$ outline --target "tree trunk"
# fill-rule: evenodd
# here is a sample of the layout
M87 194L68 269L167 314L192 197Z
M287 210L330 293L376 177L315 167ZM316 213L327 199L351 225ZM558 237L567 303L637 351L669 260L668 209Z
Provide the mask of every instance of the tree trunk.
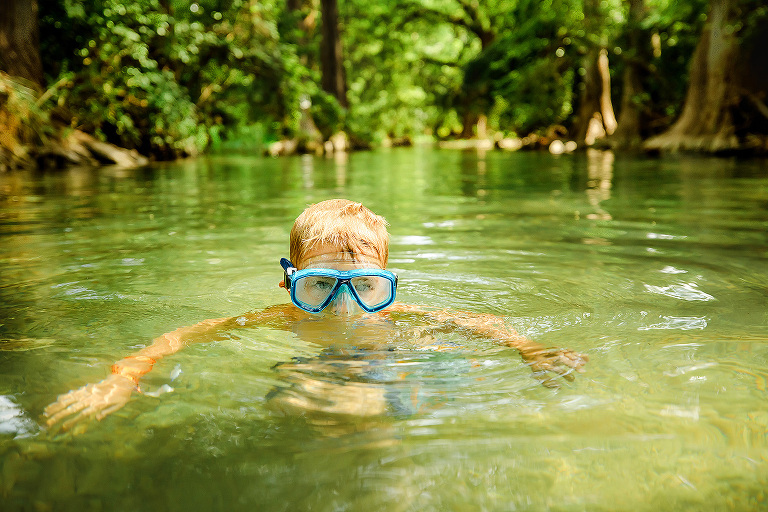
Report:
M465 104L462 113L462 131L459 138L466 139L472 139L477 135L476 130L480 115L473 111Z
M611 98L611 87L609 63L607 50L602 48L598 56L598 71L601 82L600 99L600 113L602 117L605 131L609 135L615 132L617 126L617 122L614 111Z
M581 144L592 145L595 141L613 133L616 128L616 120L612 105L610 93L610 73L607 52L604 47L596 45L589 47L583 61L584 77L573 130L575 140ZM605 23L600 11L599 0L583 0L584 26L587 33L599 33L599 27Z
M596 140L611 134L615 131L617 124L610 95L610 73L606 49L595 48L584 57L584 65L585 73L583 81L583 89L579 104L577 119L574 131L576 140L591 146Z
M321 0L322 18L321 65L323 90L334 96L342 107L348 108L346 81L346 77L343 60L343 52L339 29L337 0Z
M644 89L641 81L642 69L642 64L645 60L644 42L645 38L641 27L641 23L645 15L645 8L643 0L629 0L629 12L628 35L629 50L623 75L623 86L620 112L616 130L610 139L611 147L618 149L637 149L641 147L642 131L641 123L642 107L637 101Z
M38 16L38 5L37 0L1 0L0 5L0 70L6 71L10 75L25 79L40 87L44 85L43 73L39 47Z
M742 13L740 19L736 16L738 0L711 0L708 20L692 58L688 90L682 114L675 124L666 132L647 141L645 147L652 150L691 150L717 153L745 149L744 139L750 127L743 121L749 117L748 111L757 112L758 119L768 88L768 83L754 80L754 76L764 76L768 67L764 54L751 67L744 64L755 53L740 47L739 34L732 28L739 22L748 21L749 13ZM735 115L739 115L741 134L737 133Z

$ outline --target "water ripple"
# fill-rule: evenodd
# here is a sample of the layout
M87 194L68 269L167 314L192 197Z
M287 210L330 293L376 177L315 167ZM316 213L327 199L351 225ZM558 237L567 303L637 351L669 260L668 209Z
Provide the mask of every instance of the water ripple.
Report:
M11 434L18 438L24 437L28 437L34 434L39 429L35 423L15 400L14 397L6 395L0 395L0 434Z
M707 327L707 317L682 317L664 316L662 322L650 325L638 327L638 330L644 331L645 330L670 329L688 330L697 329L703 329Z
M716 298L698 289L694 283L684 283L684 284L665 286L656 286L645 284L643 285L648 292L688 301L710 301Z

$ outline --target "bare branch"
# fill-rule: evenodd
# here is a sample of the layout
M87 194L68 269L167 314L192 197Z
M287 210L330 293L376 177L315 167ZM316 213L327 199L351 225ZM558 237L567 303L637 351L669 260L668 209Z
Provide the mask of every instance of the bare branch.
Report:
M747 91L743 91L747 98L751 100L754 105L759 113L761 113L764 117L768 118L768 106L756 95Z

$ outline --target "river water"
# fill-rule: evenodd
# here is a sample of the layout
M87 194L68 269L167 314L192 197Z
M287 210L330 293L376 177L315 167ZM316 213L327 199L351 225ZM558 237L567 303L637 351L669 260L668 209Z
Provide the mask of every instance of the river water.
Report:
M599 152L571 155L436 150L415 148L358 153L335 158L221 156L131 170L112 169L0 174L0 509L6 511L263 510L267 511L768 510L768 173L765 162L690 157L638 158ZM143 394L100 422L86 422L67 432L42 428L41 413L58 395L108 376L110 365L165 332L209 318L237 315L287 301L279 286L291 223L306 205L337 196L361 201L390 222L390 269L399 274L398 301L498 315L519 332L547 346L566 347L589 355L586 372L555 390L539 385L515 351L456 334L437 335L441 349L404 344L384 354L359 355L340 361L319 344L291 333L263 328L246 329L191 346L159 362L142 381ZM298 409L284 415L269 405L286 384L285 367L306 368L304 386L324 384L313 403L346 404L359 384L388 398L386 412L374 414L364 408L343 415ZM362 370L350 378L350 360Z

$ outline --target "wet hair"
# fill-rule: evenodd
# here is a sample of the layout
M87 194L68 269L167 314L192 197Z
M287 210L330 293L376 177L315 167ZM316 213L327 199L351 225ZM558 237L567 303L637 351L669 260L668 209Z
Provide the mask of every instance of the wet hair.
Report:
M297 217L290 234L290 259L296 265L300 265L308 253L318 246L327 245L338 247L339 251L348 253L353 256L362 255L376 258L384 269L388 259L388 236L386 220L359 203L343 199L331 199L309 206Z

